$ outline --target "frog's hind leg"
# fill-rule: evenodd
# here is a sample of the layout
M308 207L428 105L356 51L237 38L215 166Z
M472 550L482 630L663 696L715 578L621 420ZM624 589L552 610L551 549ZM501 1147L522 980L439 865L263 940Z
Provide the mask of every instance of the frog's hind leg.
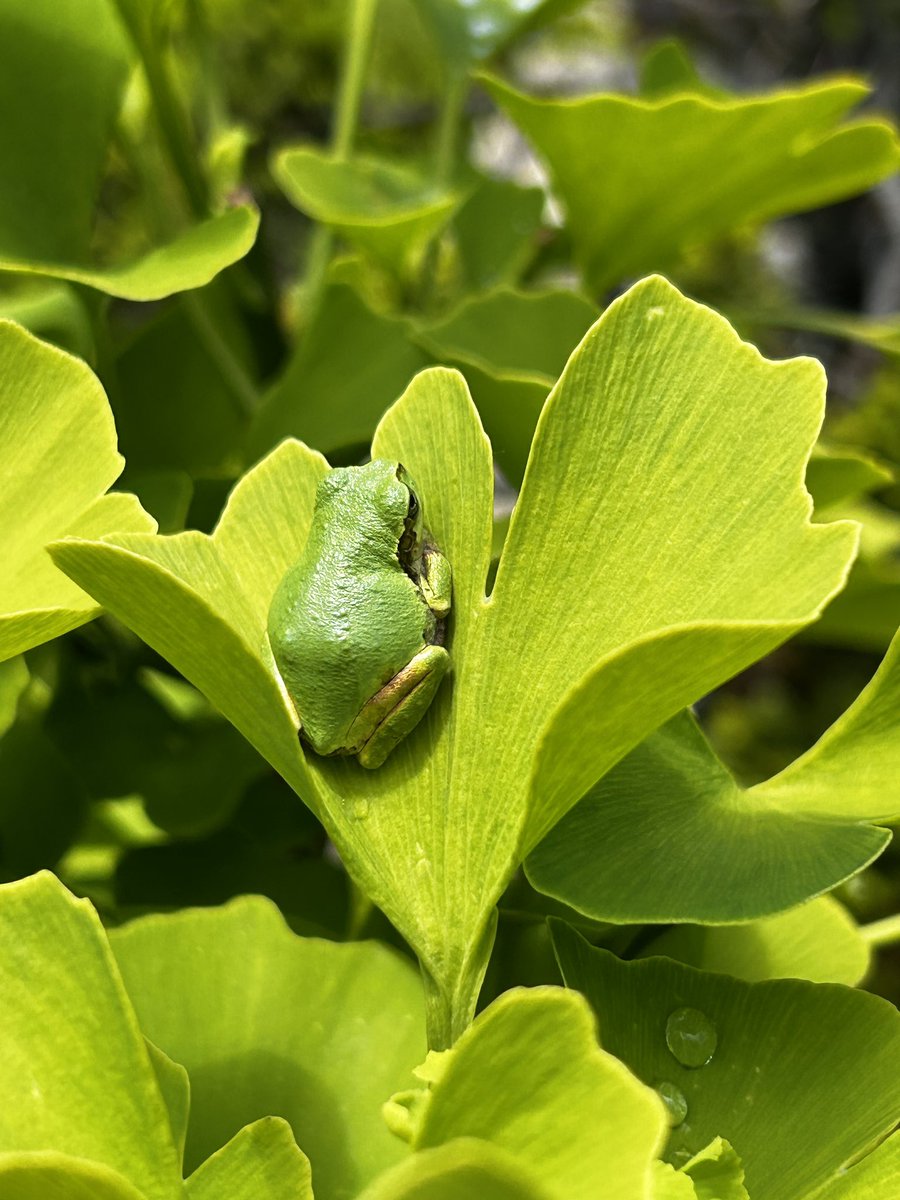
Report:
M449 653L441 646L427 645L365 705L351 726L351 744L356 742L356 735L366 738L358 752L358 760L362 766L372 769L380 766L396 746L419 722L429 706L450 663Z

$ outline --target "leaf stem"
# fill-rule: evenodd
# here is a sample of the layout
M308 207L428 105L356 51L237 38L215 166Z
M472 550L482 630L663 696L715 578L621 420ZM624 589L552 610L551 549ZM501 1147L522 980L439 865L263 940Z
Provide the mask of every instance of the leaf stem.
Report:
M365 74L368 59L377 0L353 0L350 16L347 43L335 111L332 135L332 150L337 158L346 159L350 156L357 132Z
M438 114L433 154L434 181L437 188L447 188L455 173L460 130L468 92L468 71L456 67L449 69L442 103ZM429 311L434 291L434 282L439 256L439 236L432 239L424 254L419 272L419 301L423 310Z
M493 946L497 927L497 912L495 908L490 914L482 932L476 943L467 947L466 956L463 960L444 964L444 972L440 980L420 961L424 989L427 1043L430 1050L442 1050L451 1047L472 1022Z
M166 63L155 42L152 18L141 5L119 0L117 7L130 33L141 60L159 127L167 152L184 189L193 214L201 218L209 215L207 185L198 163L197 151L192 141L189 118L178 98Z
M875 947L900 942L900 913L882 919L859 927L859 933L870 946Z
M455 68L450 70L437 122L434 147L434 171L435 181L438 187L446 186L453 177L456 161L456 157L463 115L468 94L468 72L464 69Z
M348 23L344 57L332 125L331 147L333 155L340 160L347 160L351 156L358 128L365 73L368 61L375 15L378 0L352 0ZM334 247L334 234L325 224L318 224L310 238L304 282L305 302L304 325L309 328L320 305L327 270Z

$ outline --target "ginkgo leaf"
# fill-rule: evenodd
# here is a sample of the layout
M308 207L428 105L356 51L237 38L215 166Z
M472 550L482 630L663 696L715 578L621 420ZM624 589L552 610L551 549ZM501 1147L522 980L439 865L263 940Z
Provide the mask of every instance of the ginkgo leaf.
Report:
M336 1200L349 1196L404 1155L403 1146L388 1134L379 1108L391 1092L406 1085L424 1050L421 991L414 967L392 950L373 942L342 944L294 935L270 900L245 895L222 907L143 917L111 932L110 942L142 1029L155 1045L186 1068L192 1088L184 1164L199 1197L213 1196L225 1172L259 1172L266 1153L281 1159L288 1174L303 1174L295 1139L312 1165L317 1200ZM285 1120L267 1126L261 1118L274 1115Z
M37 339L13 322L0 321L0 510L16 518L5 522L2 531L2 587L0 591L0 659L6 659L83 623L99 613L99 606L54 566L44 547L50 540L68 534L95 537L117 530L153 530L156 524L131 494L106 492L122 470L123 459L117 452L112 415L101 385L86 364Z
M416 267L428 242L445 225L460 202L462 194L439 188L412 170L372 156L357 155L350 159L332 157L311 146L282 150L273 161L273 175L293 204L319 222L334 229L353 245L376 257L403 276Z
M448 1044L469 1022L493 937L493 908L517 865L594 782L662 722L807 624L842 583L857 543L853 523L812 524L802 475L821 420L824 379L811 360L770 363L739 339L725 321L654 277L617 300L585 336L544 406L492 592L485 598L492 539L492 469L487 441L460 375L440 368L420 374L382 420L373 441L372 456L402 461L418 482L428 526L454 567L454 596L449 641L453 672L417 728L374 773L347 759L324 759L302 752L293 711L276 676L265 637L266 614L278 581L305 545L315 487L328 464L297 443L286 442L240 481L214 534L59 541L52 552L60 565L195 683L279 770L323 821L351 874L414 947L424 971L432 1045Z
M896 636L879 670L858 698L810 750L777 775L748 789L741 786L717 757L690 712L676 716L625 758L562 820L530 857L527 869L532 885L597 919L626 922L693 921L714 924L746 920L782 911L833 887L868 864L889 843L890 832L871 823L900 814L900 635Z
M599 291L648 269L668 268L682 250L714 239L740 226L819 206L864 190L898 169L900 150L895 131L888 122L867 117L844 121L845 114L865 97L868 88L856 80L839 77L754 96L718 98L701 93L678 92L647 100L606 93L558 100L527 96L494 77L482 76L483 84L546 161L566 213L575 253L591 286Z
M663 957L627 962L590 945L563 922L552 921L554 943L566 983L586 996L598 1016L603 1045L646 1082L659 1088L661 1080L680 1094L679 1117L671 1131L665 1157L674 1162L687 1161L718 1135L739 1151L749 1196L788 1200L813 1193L895 1126L899 1111L896 1083L900 1062L900 1016L894 1006L881 998L853 988L794 980L776 980L751 983L700 971Z
M97 1187L104 1200L133 1200L138 1193L148 1200L181 1200L181 1163L150 1053L139 1028L97 914L86 901L76 900L48 872L0 887L0 999L4 1017L0 1030L0 1084L5 1101L0 1119L0 1147L22 1156L48 1153L86 1161L89 1175L96 1165L105 1169ZM65 1163L44 1160L43 1169L66 1174ZM42 1164L35 1159L22 1170L26 1174ZM0 1153L0 1182L4 1156Z

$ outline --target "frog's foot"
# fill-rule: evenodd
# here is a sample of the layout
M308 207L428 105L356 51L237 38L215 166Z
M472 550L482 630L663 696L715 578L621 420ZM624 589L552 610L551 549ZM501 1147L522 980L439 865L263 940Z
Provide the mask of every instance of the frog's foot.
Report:
M395 747L419 722L429 706L450 663L449 653L441 646L427 645L365 705L355 719L349 732L351 745L362 743L357 753L360 764L369 769L380 767Z
M451 569L449 562L431 543L426 543L422 556L422 569L419 579L419 584L426 602L440 623L446 618L450 611L452 590Z

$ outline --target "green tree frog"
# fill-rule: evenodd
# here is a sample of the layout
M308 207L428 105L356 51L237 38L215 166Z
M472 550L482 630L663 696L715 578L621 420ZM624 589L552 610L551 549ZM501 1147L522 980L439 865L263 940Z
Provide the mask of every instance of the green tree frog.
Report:
M363 466L331 469L319 482L308 540L299 561L286 573L273 598L268 617L268 633L274 659L298 715L303 739L321 755L356 755L363 767L377 768L423 717L451 661L442 641L451 599L451 569L424 526L422 509L413 482L401 463L377 459Z

